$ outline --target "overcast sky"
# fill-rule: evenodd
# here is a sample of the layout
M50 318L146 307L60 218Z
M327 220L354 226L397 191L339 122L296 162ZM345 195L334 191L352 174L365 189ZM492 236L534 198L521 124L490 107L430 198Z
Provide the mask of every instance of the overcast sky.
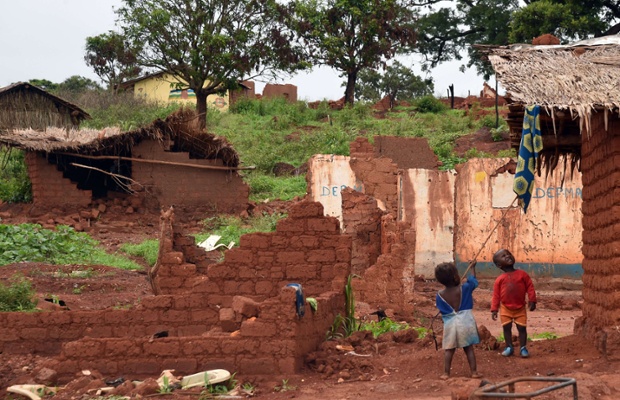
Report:
M0 0L0 87L19 81L27 81L31 79L45 79L58 83L73 75L81 75L99 82L99 79L83 60L86 37L93 36L115 29L116 17L112 8L121 6L121 0ZM291 83L298 86L298 99L305 100L338 99L344 95L343 79L338 77L338 73L329 68L319 68L307 73L299 74L284 82L273 83ZM435 93L445 97L449 85L454 83L456 96L467 96L469 92L477 95L482 88L483 81L473 69L461 74L459 70L459 61L441 65L432 72L435 84ZM262 90L263 84L257 83L257 92ZM416 73L421 74L420 70L413 66Z

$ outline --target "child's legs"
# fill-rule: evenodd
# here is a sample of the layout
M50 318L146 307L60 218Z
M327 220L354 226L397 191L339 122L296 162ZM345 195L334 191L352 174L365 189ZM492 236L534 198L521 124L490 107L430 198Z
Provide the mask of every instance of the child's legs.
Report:
M450 375L452 359L456 349L454 348L452 349L445 349L444 354L444 373L449 376Z
M521 347L522 347L526 346L527 342L527 333L526 326L516 324L519 336L519 342Z
M508 347L513 347L512 336L512 322L511 322L504 324L502 327L506 345Z
M466 355L471 372L474 374L477 372L477 367L475 355L474 351L474 347L475 346L471 345L463 348L464 351Z

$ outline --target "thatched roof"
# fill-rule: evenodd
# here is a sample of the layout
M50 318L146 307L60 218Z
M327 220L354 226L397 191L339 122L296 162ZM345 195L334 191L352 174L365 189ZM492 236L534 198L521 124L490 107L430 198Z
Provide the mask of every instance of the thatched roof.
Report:
M573 43L569 45L535 46L527 45L516 45L496 48L476 46L487 54L497 74L497 78L513 100L527 104L535 104L546 107L551 113L555 109L567 109L579 115L587 131L589 131L589 116L594 108L612 110L620 108L620 35L615 35Z
M75 117L80 120L88 119L92 118L89 114L78 106L65 100L29 83L21 82L17 82L5 87L0 88L0 99L6 97L25 91L31 91L47 98L56 104L63 106Z
M201 132L197 127L195 111L183 109L162 120L158 119L148 126L129 132L121 132L119 128L113 127L100 130L87 129L73 130L67 130L59 128L49 128L44 131L26 130L17 129L0 132L0 146L13 147L28 151L48 153L72 153L92 155L117 155L119 147L127 148L140 141L146 139L162 141L173 138L176 151L189 152L192 158L201 159L221 159L224 165L230 167L237 167L240 161L237 153L225 138Z

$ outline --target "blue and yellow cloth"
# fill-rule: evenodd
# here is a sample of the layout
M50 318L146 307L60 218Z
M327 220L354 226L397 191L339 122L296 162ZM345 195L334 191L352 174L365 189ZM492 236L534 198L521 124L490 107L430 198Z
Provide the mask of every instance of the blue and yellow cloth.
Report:
M540 128L540 108L537 104L525 108L523 127L518 156L517 166L513 185L513 189L519 198L519 204L526 213L530 202L534 186L534 176L536 168L536 162L539 155L543 148L542 136Z

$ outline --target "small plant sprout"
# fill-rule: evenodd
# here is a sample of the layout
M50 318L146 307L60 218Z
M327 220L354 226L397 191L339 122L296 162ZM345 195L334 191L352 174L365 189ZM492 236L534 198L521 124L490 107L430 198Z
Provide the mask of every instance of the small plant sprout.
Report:
M163 378L163 385L159 388L158 392L161 394L167 394L172 392L172 387L170 386L168 377L164 375Z
M288 379L283 379L282 382L282 384L275 387L274 386L274 391L279 392L292 391L297 389L296 386L291 385L288 383Z
M307 303L309 304L312 310L316 312L318 308L318 303L316 299L311 297L307 297L309 298L306 298Z

